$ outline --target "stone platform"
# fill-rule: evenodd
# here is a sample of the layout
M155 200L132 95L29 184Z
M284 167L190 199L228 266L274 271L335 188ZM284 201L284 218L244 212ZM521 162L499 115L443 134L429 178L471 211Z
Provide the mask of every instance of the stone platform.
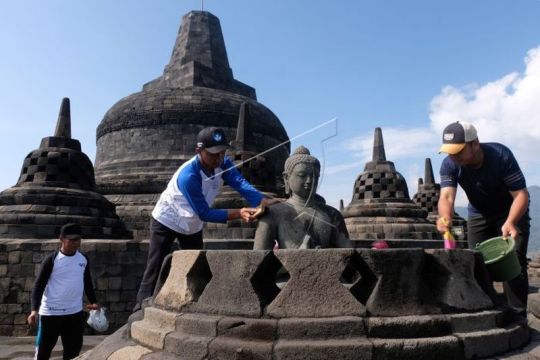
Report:
M476 252L465 250L454 251L410 249L372 250L362 249L326 249L320 250L236 251L177 251L173 256L171 271L165 283L150 305L145 307L142 313L132 316L130 323L83 357L90 359L167 359L304 359L463 359L494 356L522 347L529 341L529 330L524 319L509 317L494 306L495 292L486 279L483 265Z

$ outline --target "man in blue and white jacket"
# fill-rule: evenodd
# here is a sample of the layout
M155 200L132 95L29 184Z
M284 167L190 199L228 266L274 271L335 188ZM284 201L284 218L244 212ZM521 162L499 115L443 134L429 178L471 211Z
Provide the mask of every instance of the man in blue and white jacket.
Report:
M154 208L150 225L150 243L147 263L137 296L137 302L133 311L139 310L143 299L152 296L163 260L170 253L173 242L177 238L182 249L203 249L202 231L204 222L225 223L229 220L240 219L248 223L254 221L255 208L229 209L214 209L210 207L224 183L230 186L240 193L252 207L269 205L272 201L266 198L243 177L229 158L225 157L225 152L229 147L226 137L222 129L215 127L208 127L200 131L197 137L196 155L185 163L175 172Z

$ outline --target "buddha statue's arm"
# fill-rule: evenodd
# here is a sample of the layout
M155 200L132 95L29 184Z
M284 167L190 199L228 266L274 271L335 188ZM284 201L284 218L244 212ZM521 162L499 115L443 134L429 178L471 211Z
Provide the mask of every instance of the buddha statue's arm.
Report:
M335 225L334 232L334 236L333 238L334 242L333 246L337 248L349 248L353 247L351 240L350 240L348 231L343 217L341 213L335 209L332 208L333 216L333 224Z
M255 234L254 245L253 250L262 250L273 249L275 240L277 239L277 226L273 220L271 214L267 213L261 217L258 223L257 229Z

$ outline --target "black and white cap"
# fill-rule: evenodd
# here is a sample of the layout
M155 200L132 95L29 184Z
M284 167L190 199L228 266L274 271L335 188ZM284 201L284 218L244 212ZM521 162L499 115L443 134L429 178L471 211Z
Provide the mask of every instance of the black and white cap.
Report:
M473 125L465 122L456 122L449 125L444 129L442 139L443 144L440 149L438 153L446 153L452 155L459 153L465 146L467 142L470 142L477 139L477 131Z
M226 150L231 147L228 143L225 134L223 130L217 127L208 127L203 129L198 133L197 138L197 147L204 149L213 154L216 154Z

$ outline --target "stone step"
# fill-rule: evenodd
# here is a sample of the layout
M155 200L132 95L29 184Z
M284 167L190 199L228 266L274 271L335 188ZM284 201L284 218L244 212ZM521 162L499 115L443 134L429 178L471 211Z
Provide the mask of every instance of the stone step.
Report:
M364 337L358 337L340 340L309 340L305 341L299 340L280 340L276 342L273 352L274 356L273 359L279 360L290 359L304 359L315 360L338 359L343 360L356 359L372 359L373 346L371 342Z
M189 335L181 332L173 332L166 335L164 346L164 352L174 354L185 360L201 360L207 358L209 344L213 339L213 337L209 337Z
M312 340L334 338L332 339L347 338L366 335L366 328L363 319L359 317L346 316L348 317L318 318L300 318L280 319L277 326L278 338L284 340L295 340L310 339Z
M175 325L177 320L180 315L179 313L172 312L164 310L159 309L155 307L147 307L144 311L144 316L143 320L156 324L163 327L175 329Z
M450 320L447 316L441 315L421 315L419 316L380 317L371 317L366 319L367 333L369 337L379 338L402 339L414 338L437 337L451 335L452 331Z
M211 342L208 349L209 353L209 359L266 359L271 360L280 358L273 356L273 341L263 341L251 340L228 337L218 337ZM307 352L305 348L303 352ZM303 357L307 359L311 357Z
M399 360L409 359L413 360L422 359L452 360L463 359L463 351L459 339L450 335L451 336L432 337L408 339L369 338L373 345L373 355L372 359L380 360L391 359L401 359Z
M454 335L461 341L466 359L487 357L508 351L510 348L510 333L505 329L500 328L496 329L463 333L455 333Z
M166 335L175 330L176 318L180 315L170 312L151 307L147 307L144 311L144 316L143 320L133 322L131 326L131 334L132 338L141 344L150 347L150 348L162 350L164 347L164 342Z
M530 330L526 318L522 322L509 325L504 329L508 332L510 340L510 348L513 349L521 348L529 342L531 338Z
M447 315L450 319L453 333L461 333L472 332L491 329L497 328L497 319L501 313L500 311L481 311L483 312L471 313L466 313Z

